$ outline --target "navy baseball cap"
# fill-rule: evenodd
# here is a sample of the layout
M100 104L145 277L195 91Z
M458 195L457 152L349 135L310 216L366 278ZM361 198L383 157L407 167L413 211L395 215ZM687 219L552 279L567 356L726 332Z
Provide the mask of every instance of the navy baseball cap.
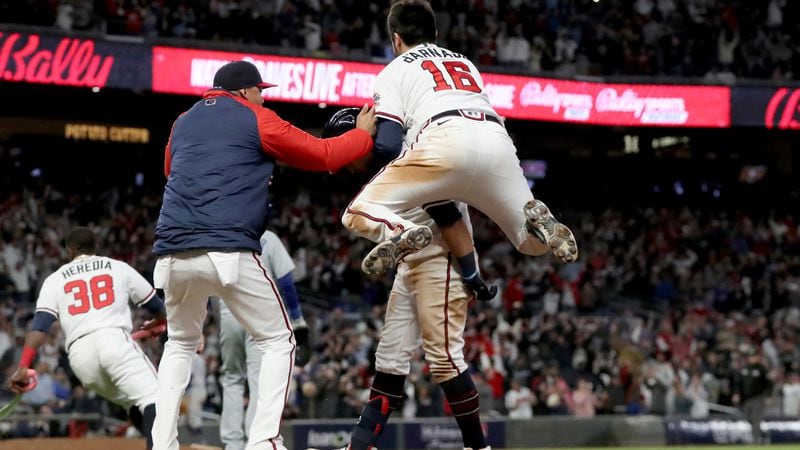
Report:
M223 89L231 91L252 87L266 88L278 86L276 84L268 83L263 81L259 72L255 65L247 61L234 61L224 65L218 69L214 77L213 84L213 88L218 89Z

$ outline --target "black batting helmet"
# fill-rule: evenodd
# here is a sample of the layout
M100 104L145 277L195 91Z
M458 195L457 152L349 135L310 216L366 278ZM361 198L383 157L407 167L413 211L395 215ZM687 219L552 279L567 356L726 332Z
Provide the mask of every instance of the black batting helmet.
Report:
M356 118L360 112L360 108L343 108L333 114L324 126L321 134L322 138L336 137L356 127Z

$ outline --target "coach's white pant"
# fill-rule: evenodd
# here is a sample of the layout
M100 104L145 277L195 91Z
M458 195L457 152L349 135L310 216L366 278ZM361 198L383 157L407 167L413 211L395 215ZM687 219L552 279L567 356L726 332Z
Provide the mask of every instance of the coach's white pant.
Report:
M424 128L413 145L400 157L389 164L371 180L353 200L343 215L342 222L351 232L376 242L382 242L414 224L397 214L410 208L454 200L463 201L484 213L498 225L520 252L538 256L547 252L548 247L525 230L524 206L533 196L516 155L516 148L504 128L497 123L460 117L445 117Z
M275 283L262 266L259 256L254 252L221 253L217 252L191 251L158 258L154 273L154 286L164 289L169 335L159 368L156 418L153 429L154 450L178 450L177 427L180 400L188 384L192 356L198 345L207 311L208 296L223 298L231 312L251 335L263 353L259 381L258 397L254 419L250 429L247 450L285 449L280 432L280 424L293 368L294 338L289 319Z

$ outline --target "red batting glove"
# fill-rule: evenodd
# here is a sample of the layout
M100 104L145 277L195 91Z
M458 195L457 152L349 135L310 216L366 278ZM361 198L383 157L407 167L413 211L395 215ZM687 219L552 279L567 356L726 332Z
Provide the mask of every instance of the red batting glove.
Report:
M153 319L145 322L141 328L137 331L131 334L131 337L136 340L159 336L165 332L167 327L166 321L157 319Z
M32 390L38 385L38 377L36 371L32 369L20 367L11 378L9 387L14 393L21 394Z

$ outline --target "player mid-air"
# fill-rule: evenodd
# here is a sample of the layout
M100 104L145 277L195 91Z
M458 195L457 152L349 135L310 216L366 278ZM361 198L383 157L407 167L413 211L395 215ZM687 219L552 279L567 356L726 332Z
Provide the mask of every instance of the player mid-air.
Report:
M155 368L141 348L131 337L132 322L129 302L146 309L157 321L165 318L164 305L151 284L128 264L114 259L97 255L95 234L87 228L76 228L67 235L65 242L70 262L63 265L44 280L36 305L36 311L27 334L18 370L10 380L10 390L19 393L24 392L30 380L28 370L44 342L53 322L57 319L65 336L65 345L71 368L83 385L127 410L133 424L147 438L147 448L152 449L151 429L154 421L157 380Z
M431 217L430 211L416 207L401 213L404 218L418 224L430 227L433 233L431 243L423 249L408 256L398 263L375 356L375 375L372 381L369 397L352 432L349 444L337 450L372 450L386 426L393 412L400 407L405 391L404 386L411 369L412 360L417 351L422 348L432 377L441 389L460 430L465 450L491 450L483 430L479 412L480 400L464 356L464 332L468 315L469 302L472 296L455 268L456 261ZM334 114L322 130L322 137L328 137L339 135L355 127L357 108L346 108ZM384 162L381 154L373 153L348 166L349 170L367 177L379 169ZM464 202L450 203L463 215L467 233L471 233L468 210Z
M428 2L423 0L401 0L392 5L386 23L396 57L376 76L374 97L376 114L379 118L374 153L401 154L373 178L352 201L343 215L342 222L353 233L379 243L364 259L361 269L369 275L379 274L394 267L404 256L427 246L433 235L429 227L415 224L401 217L398 213L420 205L431 214L459 262L465 283L472 288L469 277L479 277L471 238L459 212L452 204L442 211L430 211L453 200L462 201L478 209L498 224L520 252L539 256L550 250L565 263L577 260L578 250L574 236L568 227L557 221L543 202L534 198L521 169L515 146L485 93L482 78L473 63L460 54L435 45L437 31L434 14Z

